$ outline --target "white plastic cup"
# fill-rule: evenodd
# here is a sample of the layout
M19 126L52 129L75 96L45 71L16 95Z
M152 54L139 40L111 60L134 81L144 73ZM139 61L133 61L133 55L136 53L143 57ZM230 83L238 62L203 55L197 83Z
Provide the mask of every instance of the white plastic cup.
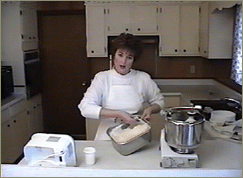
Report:
M95 164L95 155L96 149L93 147L85 147L83 151L85 154L85 160L87 165L91 165Z

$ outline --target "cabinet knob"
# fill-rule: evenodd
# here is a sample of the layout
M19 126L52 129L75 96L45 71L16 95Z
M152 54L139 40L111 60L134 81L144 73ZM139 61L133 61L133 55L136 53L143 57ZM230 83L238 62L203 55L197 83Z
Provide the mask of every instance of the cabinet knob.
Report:
M186 52L185 48L183 51L184 52Z
M91 52L92 53L94 53L93 49Z
M15 123L16 123L16 120L12 121Z
M142 29L138 28L138 32L139 31Z
M128 28L126 28L126 31L128 31Z
M176 50L175 48L175 52L178 52L177 48Z
M10 127L10 124L8 124L7 127Z

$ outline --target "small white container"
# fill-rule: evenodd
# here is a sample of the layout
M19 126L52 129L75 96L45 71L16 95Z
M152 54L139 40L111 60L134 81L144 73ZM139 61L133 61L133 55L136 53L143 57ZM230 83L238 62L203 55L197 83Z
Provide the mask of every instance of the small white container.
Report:
M96 149L93 147L85 147L83 151L85 154L85 160L87 165L91 165L95 164L95 157Z
M214 110L216 111L212 111L211 114L210 122L211 122L219 126L222 126L227 123L234 122L236 118L236 114L234 112L225 110Z

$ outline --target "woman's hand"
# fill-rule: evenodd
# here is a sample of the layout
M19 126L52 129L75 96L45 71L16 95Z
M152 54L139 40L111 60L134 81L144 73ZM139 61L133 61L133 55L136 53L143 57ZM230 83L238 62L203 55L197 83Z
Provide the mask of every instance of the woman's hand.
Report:
M160 112L161 109L159 105L158 104L154 104L148 107L144 110L142 116L141 114L141 119L143 119L150 120L151 116L151 114Z
M145 119L149 121L151 117L152 112L152 108L150 107L149 107L144 110L142 116L141 114L141 119Z
M114 118L118 118L124 122L127 123L132 124L136 122L132 117L132 115L124 111L114 110L113 110L102 108L100 113L100 117L101 119Z

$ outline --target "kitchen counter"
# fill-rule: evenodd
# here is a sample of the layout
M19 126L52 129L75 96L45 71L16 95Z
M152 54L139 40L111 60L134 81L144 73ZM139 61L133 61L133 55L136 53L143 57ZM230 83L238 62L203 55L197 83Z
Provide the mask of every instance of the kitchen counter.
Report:
M183 98L187 104L189 104L191 99L192 100L219 100L225 98L223 97L228 97L233 98L237 100L242 101L242 94L239 93L220 83L215 80L211 79L172 79L174 80L168 79L154 79L160 89L162 93L168 94L169 93L177 95L180 94Z
M153 141L148 145L144 147L140 150L128 156L121 156L113 147L111 141L75 141L77 161L77 167L48 168L42 167L32 167L26 166L26 162L24 159L17 165L13 165L1 164L1 176L6 177L18 177L27 176L34 177L38 176L45 177L102 177L164 177L192 177L242 177L242 146L243 145L224 140L218 139L216 140L202 140L201 145L196 150L199 157L199 168L164 168L160 167L161 155L159 148L160 144L158 141ZM93 165L85 165L83 150L85 146L92 146L96 148L96 163Z

